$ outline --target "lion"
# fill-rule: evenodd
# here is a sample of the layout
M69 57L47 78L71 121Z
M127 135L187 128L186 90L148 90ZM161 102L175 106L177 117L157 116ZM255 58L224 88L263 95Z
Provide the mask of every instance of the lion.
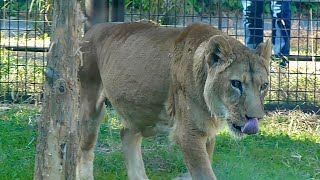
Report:
M215 137L223 127L227 126L235 137L243 137L247 134L254 134L258 132L260 122L265 115L263 103L268 88L269 66L272 50L272 46L270 40L260 44L256 49L249 49L238 40L225 34L215 27L201 23L196 23L184 28L162 27L154 23L139 22L115 24L109 23L95 25L84 36L80 51L84 52L82 66L79 71L80 85L80 119L82 131L80 164L77 169L79 179L93 179L93 169L94 149L97 139L99 127L104 113L104 103L107 98L121 118L125 128L121 130L122 148L126 159L127 173L129 179L136 180L148 179L145 170L141 150L141 143L143 138L154 136L161 132L169 132L172 142L176 143L182 151L187 168L192 178L205 180L216 179L211 165L215 142Z

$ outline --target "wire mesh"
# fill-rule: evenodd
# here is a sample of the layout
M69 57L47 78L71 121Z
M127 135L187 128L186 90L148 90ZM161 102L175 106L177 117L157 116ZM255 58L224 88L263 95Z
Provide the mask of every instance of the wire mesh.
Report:
M44 1L19 0L5 0L0 2L0 102L33 102L38 101L43 89L44 76L43 71L46 64L46 53L50 42L49 35L49 28L50 22L47 15Z
M254 16L254 18L261 20L263 24L261 30L263 39L271 38L275 38L276 34L271 34L276 27L273 26L275 13L277 13L273 3L279 3L288 2L290 7L291 13L289 21L292 25L289 27L290 33L290 50L288 54L279 56L275 54L271 65L270 87L269 92L266 98L266 103L270 105L286 106L293 108L298 105L308 107L317 111L320 104L320 78L319 74L320 70L320 49L319 45L320 41L319 37L320 33L319 29L320 23L319 18L320 14L319 9L320 5L320 1L293 0L285 1L260 1L260 7L255 7L263 13L261 17ZM246 32L244 26L244 20L249 17L244 17L244 5L257 2L247 0L238 1L234 0L220 0L216 1L204 0L160 0L152 1L135 0L131 1L126 1L125 21L135 21L143 19L153 20L163 25L170 26L186 26L196 22L202 22L210 24L217 27L229 35L245 43ZM283 18L278 14L276 21L283 22ZM288 13L287 10L281 10L280 14ZM254 31L259 31L259 27L255 27Z
M50 15L48 7L52 6L52 0L7 0L0 2L0 28L1 32L0 39L0 102L19 102L23 101L32 102L41 96L44 77L43 72L47 61L46 56L50 41L49 33L50 29ZM266 98L267 103L273 105L305 106L318 107L320 103L320 66L319 62L320 56L320 32L319 28L320 4L318 0L293 0L277 2L289 2L291 11L290 22L290 50L288 54L280 55L275 54L272 60L269 93ZM122 16L115 11L124 12L124 21L129 22L145 19L157 22L164 26L184 27L196 22L204 22L217 27L229 35L245 43L246 32L243 24L245 19L243 13L244 3L251 3L256 1L242 0L243 1L232 0L126 0L108 1L109 10L107 21L117 19L112 15ZM275 37L271 30L275 30L272 6L273 1L259 1L263 3L261 9L263 17L254 17L262 21L263 39ZM255 27L255 31L259 31L259 27ZM119 7L119 4L124 4L124 7ZM280 16L279 22L283 21Z

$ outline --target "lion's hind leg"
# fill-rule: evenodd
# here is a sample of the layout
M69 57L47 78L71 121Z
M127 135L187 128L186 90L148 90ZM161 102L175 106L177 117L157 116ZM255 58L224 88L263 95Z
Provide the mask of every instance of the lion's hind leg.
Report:
M79 173L80 179L93 179L93 168L94 152L94 148L96 144L100 127L100 125L103 119L105 110L104 109L104 101L105 99L101 96L98 100L95 105L90 103L93 106L87 107L85 107L81 108L80 116L81 124L81 137L80 146L81 154L79 168Z
M124 152L126 159L126 163L128 175L128 179L133 180L144 180L148 179L148 178L145 171L141 150L141 143L143 138L140 132L136 132L133 130L126 128L121 130L121 136L123 152Z
M105 110L104 105L106 99L103 92L101 80L99 72L96 64L92 63L86 63L80 71L80 79L81 83L80 92L80 113L79 117L81 129L80 152L80 162L77 168L77 179L93 179L93 171L94 149L98 136L99 131L101 122L102 122Z

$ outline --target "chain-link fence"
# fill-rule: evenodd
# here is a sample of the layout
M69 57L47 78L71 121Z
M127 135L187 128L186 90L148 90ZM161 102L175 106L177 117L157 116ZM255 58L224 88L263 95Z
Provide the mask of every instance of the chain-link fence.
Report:
M269 105L282 105L293 108L297 105L308 107L317 111L320 101L320 66L319 62L320 56L320 2L316 0L307 1L303 0L281 1L217 0L213 1L209 0L123 0L113 1L105 0L106 21L136 21L144 19L155 21L165 26L186 26L195 22L203 22L218 27L227 34L236 38L250 47L254 47L260 42L268 38L272 38L274 46L274 60L271 65L270 90L266 100ZM43 72L46 62L46 54L49 44L49 30L50 24L48 12L52 5L52 1L26 0L8 0L0 2L0 27L1 31L0 42L0 101L15 101L24 100L33 101L38 98L42 91L42 84L44 79Z
M0 2L0 102L27 102L29 103L39 101L39 98L43 89L44 75L44 69L46 65L46 54L50 42L49 33L50 22L46 12L49 8L44 1L24 0L5 0Z

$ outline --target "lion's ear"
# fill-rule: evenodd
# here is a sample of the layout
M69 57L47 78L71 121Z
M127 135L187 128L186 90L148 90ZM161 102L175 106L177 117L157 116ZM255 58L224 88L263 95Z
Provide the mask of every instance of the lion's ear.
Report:
M219 35L214 35L216 36L211 37L208 43L207 48L207 62L209 66L211 66L218 63L222 63L229 62L230 64L230 59L233 59L233 56L232 49L227 39L223 36Z
M269 63L272 53L272 44L270 39L269 38L266 42L262 43L261 43L257 46L256 51L257 54L262 57Z

